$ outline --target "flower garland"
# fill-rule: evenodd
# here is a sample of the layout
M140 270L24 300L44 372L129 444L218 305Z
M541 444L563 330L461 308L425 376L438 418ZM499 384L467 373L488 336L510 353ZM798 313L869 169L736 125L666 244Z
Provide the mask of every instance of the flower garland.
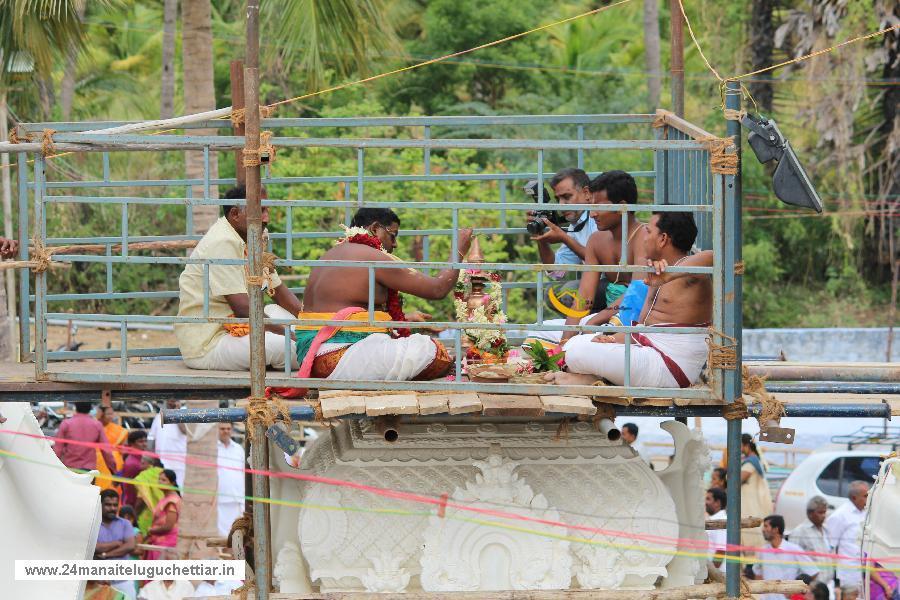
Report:
M373 235L366 229L359 227L349 227L344 226L345 237L339 239L335 244L346 243L352 243L364 245L381 251L389 256L392 256L384 250L380 239ZM393 321L407 321L403 308L403 301L398 291L388 288L386 308L388 313ZM406 328L400 328L395 330L397 337L409 337L411 334L411 330Z
M484 324L504 324L507 320L506 315L501 311L502 293L501 280L499 274L476 269L468 269L461 272L454 290L454 304L457 321ZM509 349L506 338L502 330L498 329L465 329L464 332L477 354L491 354L499 357L505 355ZM484 279L488 281L485 287L486 294L482 305L470 310L466 298L471 292L473 279Z

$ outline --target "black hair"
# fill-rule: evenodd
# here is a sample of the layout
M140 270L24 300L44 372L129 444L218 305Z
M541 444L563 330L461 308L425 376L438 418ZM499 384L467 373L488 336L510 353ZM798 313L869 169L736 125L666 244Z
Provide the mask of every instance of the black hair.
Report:
M638 426L634 423L628 422L630 423L625 423L622 427L623 430L627 430L630 434L637 438L639 430Z
M243 185L238 185L227 190L222 198L231 200L238 199L246 199L246 187ZM227 216L232 208L240 208L240 205L234 204L222 206L223 216Z
M750 446L751 449L754 454L759 455L759 453L756 444L754 443L752 435L747 433L743 433L741 438L742 444L746 444Z
M120 507L118 512L118 516L122 518L128 518L128 516L136 520L136 514L134 508L127 504Z
M108 498L115 498L117 501L119 498L119 494L113 489L105 489L101 491L100 496L101 502Z
M127 439L128 445L132 445L137 441L142 439L146 439L148 436L146 430L134 430L129 432Z
M80 401L75 403L75 410L77 413L86 414L90 413L91 409L92 409L93 403L89 401Z
M385 208L360 208L354 215L350 225L352 227L359 227L366 228L376 222L384 226L388 226L395 223L400 226L400 218L393 210Z
M698 230L691 212L654 212L653 214L658 216L657 227L661 232L667 234L676 248L684 252L690 252L698 234Z
M812 593L814 600L829 600L830 596L830 592L828 586L824 582L820 581L812 581L810 584L810 590Z
M716 473L723 482L727 482L727 470L721 467L717 467L713 469L713 472Z
M611 170L603 173L590 182L589 189L592 192L606 191L608 199L613 203L624 203L633 204L637 203L638 196L638 192L635 180L629 173L621 170Z
M572 179L573 184L576 188L580 189L584 187L588 187L590 183L590 179L586 172L579 168L565 168L554 174L550 181L551 188L554 188L566 179Z
M169 469L164 469L163 472L172 485L175 489L173 490L180 496L181 494L178 488L178 483L176 474L173 470Z
M708 493L712 495L713 499L720 504L721 509L725 509L727 505L727 496L726 491L721 488L717 487L712 487L707 490Z
M785 526L785 521L782 515L773 514L768 516L764 520L764 522L769 524L771 528L777 529L780 535L784 536Z

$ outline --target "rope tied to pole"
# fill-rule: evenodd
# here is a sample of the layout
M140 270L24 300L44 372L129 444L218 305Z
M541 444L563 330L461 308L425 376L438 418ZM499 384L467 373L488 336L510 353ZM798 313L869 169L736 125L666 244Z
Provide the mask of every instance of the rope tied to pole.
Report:
M270 297L274 297L275 291L272 284L272 275L275 271L275 261L279 258L275 254L267 252L263 252L262 257L262 276L250 275L249 264L245 264L245 280L248 287L255 286L263 287L265 284L265 290Z
M697 141L701 142L710 154L710 165L712 173L727 175L736 175L738 166L738 157L735 151L735 141L733 137L720 138L713 136L699 138Z
M655 117L652 123L652 128L658 128L665 127L668 125L665 118L665 113L657 112Z
M717 330L710 328L710 333L720 337L724 340L724 344L719 344L713 341L711 336L707 338L707 344L709 348L708 359L708 365L710 369L735 370L737 365L737 357L736 352L737 342L735 338Z
M763 431L767 430L771 421L778 421L786 412L784 404L769 393L765 387L766 376L751 374L748 368L745 365L742 369L743 389L744 394L753 398L761 405L760 413L757 417L760 429Z
M57 131L49 128L43 130L41 144L41 153L43 157L47 157L56 153L56 152L52 137Z
M746 110L737 110L728 108L724 108L723 115L726 120L741 121L748 114Z
M737 275L744 275L745 271L745 263L742 261L737 261L734 266L734 274Z
M245 123L246 112L246 108L240 108L236 109L232 109L230 117L233 127L239 127ZM259 110L260 120L265 119L270 117L278 107L274 106L260 105Z
M271 142L274 133L270 131L264 131L260 133L260 144L258 149L254 150L246 148L242 149L243 163L243 167L253 167L258 166L264 163L270 163L274 162L276 153L276 148Z
M749 412L745 401L741 398L737 398L732 403L724 404L722 408L722 416L727 420L742 420L749 417Z
M608 404L598 404L596 407L597 411L592 418L592 423L596 431L600 431L600 423L603 419L607 419L614 421L616 417L615 409L614 405Z
M289 406L283 399L276 397L271 398L248 396L247 419L247 434L252 444L256 442L256 438L255 425L262 425L263 429L267 429L273 425L278 420L283 421L290 430L292 423Z

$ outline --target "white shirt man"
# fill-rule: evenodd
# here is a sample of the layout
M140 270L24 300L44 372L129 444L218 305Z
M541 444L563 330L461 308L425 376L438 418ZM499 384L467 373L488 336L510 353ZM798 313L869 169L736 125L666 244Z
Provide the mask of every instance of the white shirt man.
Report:
M724 490L717 488L712 488L707 490L705 502L706 512L710 520L725 520L727 516L726 512L727 498ZM713 529L707 530L709 542L709 559L715 567L720 569L723 562L722 556L726 548L727 542L727 530L723 528L721 529ZM714 555L719 554L718 558Z
M762 528L763 536L767 543L757 554L757 561L753 566L753 572L756 578L764 580L796 580L802 574L817 576L819 571L815 564L800 546L788 541L783 538L784 526L784 519L779 515L771 515L765 518ZM762 594L757 597L763 600L788 600L784 594Z
M161 414L157 414L152 423L148 439L154 443L154 452L161 454L160 459L166 469L170 469L176 473L177 485L183 488L186 469L185 461L187 452L187 431L184 424L161 424ZM175 400L167 400L166 409L179 409L179 402Z
M792 530L788 536L789 540L809 552L825 554L833 554L834 550L825 522L827 511L827 501L821 496L815 496L807 503L807 520ZM828 584L832 584L834 577L834 569L831 564L833 560L825 556L820 557L814 556L812 559L820 569L820 574L817 579Z
M189 581L179 580L155 580L148 583L143 587L138 595L139 600L183 600L194 596L194 587Z
M846 585L860 585L862 581L862 572L859 567L861 555L860 540L862 524L865 518L865 509L869 488L867 482L855 481L849 485L848 497L850 501L837 509L825 521L831 543L837 554L850 557L840 561L837 570L837 577L842 587Z
M218 487L217 506L218 513L217 526L220 535L227 536L235 519L243 514L245 506L244 500L245 492L245 474L242 469L245 465L244 449L231 439L232 429L231 423L219 423L219 430L217 464Z

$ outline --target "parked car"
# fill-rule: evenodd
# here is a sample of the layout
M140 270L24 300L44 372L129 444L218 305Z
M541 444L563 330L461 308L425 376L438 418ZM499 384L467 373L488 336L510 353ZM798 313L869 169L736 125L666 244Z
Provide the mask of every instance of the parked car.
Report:
M784 517L787 532L806 520L806 504L813 496L820 495L826 499L830 512L848 501L847 496L849 484L857 479L872 483L878 474L882 457L896 449L900 441L900 428L892 428L885 437L881 428L865 427L852 435L832 437L832 443L811 454L791 472L779 489L775 499L775 512Z

